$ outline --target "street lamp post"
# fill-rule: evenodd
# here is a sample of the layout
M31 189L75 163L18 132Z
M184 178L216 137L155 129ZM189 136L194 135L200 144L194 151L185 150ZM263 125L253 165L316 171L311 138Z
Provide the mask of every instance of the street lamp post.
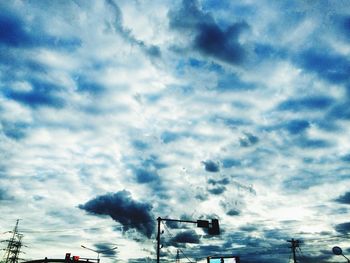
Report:
M342 249L338 246L336 246L332 248L332 250L333 254L337 255L341 255L345 258L346 258L347 262L350 263L350 259L345 256L342 251Z
M97 263L100 263L100 253L103 253L108 252L114 250L118 248L117 246L110 249L102 250L95 250L87 247L83 245L81 245L81 247L94 252L97 253Z

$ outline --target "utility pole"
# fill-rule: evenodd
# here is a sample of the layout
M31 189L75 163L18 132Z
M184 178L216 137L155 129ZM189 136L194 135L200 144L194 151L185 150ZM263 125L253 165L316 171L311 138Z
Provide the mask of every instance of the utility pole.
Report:
M19 219L17 219L16 224L13 231L12 232L12 236L9 240L5 240L8 242L8 245L6 249L4 250L6 251L4 257L4 263L18 263L19 256L20 250L22 246L22 241L23 235L18 233L18 229Z
M179 250L178 248L176 258L176 263L180 263L180 259Z
M290 248L292 249L293 257L293 262L296 263L297 263L296 256L296 248L299 247L299 240L294 240L294 238L290 239L292 240L288 240L286 241L291 243L291 247Z
M159 261L160 259L160 228L161 220L162 220L159 216L157 219L158 224L157 235L157 263L161 262Z

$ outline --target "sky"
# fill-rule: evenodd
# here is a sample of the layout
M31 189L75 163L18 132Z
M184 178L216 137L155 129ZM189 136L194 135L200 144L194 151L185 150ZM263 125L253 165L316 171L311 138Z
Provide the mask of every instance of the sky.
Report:
M13 0L0 3L0 240L8 239L17 219L23 238L22 259L61 258L68 252L81 257L96 258L98 254L81 246L98 251L119 247L100 254L101 262L156 262L157 217L188 221L219 219L221 234L213 236L207 230L190 223L161 222L161 262L174 262L178 251L181 262L206 262L207 256L240 256L242 262L285 263L291 260L290 239L300 240L297 256L300 262L341 262L344 258L332 254L332 246L341 246L345 255L350 256L350 7L349 1L193 0L98 0L54 0L50 1Z

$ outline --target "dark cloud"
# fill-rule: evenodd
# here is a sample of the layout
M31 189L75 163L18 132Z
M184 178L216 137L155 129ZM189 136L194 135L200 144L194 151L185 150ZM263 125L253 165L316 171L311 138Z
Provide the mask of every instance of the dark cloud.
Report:
M164 143L168 143L178 140L181 136L177 133L172 132L168 131L164 131L161 135L161 139Z
M247 226L243 226L239 228L240 231L249 232L253 232L258 230L258 227L254 225L245 225Z
M99 215L107 215L111 216L114 220L122 224L125 230L132 229L136 229L142 234L150 238L154 230L155 220L151 212L152 208L152 204L138 202L132 199L130 192L124 190L119 192L98 196L95 198L82 205L79 205L79 208L84 210L92 214Z
M150 155L144 159L140 159L136 160L137 164L133 163L129 165L134 175L137 182L143 184L156 183L160 183L161 179L157 171L164 168L168 166L167 165L166 163L159 161L159 157L156 155ZM145 149L145 150L149 147L148 144L138 140L132 142L135 148L139 149Z
M330 118L325 117L327 118L322 117L322 118L314 120L312 122L317 128L330 132L337 132L341 130L341 128L336 122L332 121L330 121Z
M326 109L331 106L334 100L332 98L324 96L316 96L314 97L307 97L295 99L290 99L283 102L279 104L278 108L279 110L298 111L319 110Z
M94 95L94 96L99 95L105 91L105 89L102 85L91 80L83 76L77 76L76 75L75 80L77 84L77 91L79 92L88 93Z
M347 39L348 40L350 41L350 16L347 16L342 19L341 18L340 27L341 31L342 31Z
M166 168L168 165L166 163L159 161L159 157L156 155L151 155L141 161L141 165L146 168L149 169L159 169Z
M181 138L190 136L190 134L186 132L180 132L164 131L161 135L161 139L165 144L173 142L180 140Z
M217 184L220 185L227 185L231 182L230 181L228 178L224 178L220 180L208 179L208 184L217 185Z
M226 168L238 167L242 165L241 161L236 159L230 158L225 158L227 159L223 159L222 162L223 167Z
M132 143L133 146L138 150L145 150L149 148L149 145L146 143L140 140L134 140Z
M0 45L3 45L7 47L20 47L25 48L37 46L53 46L58 48L62 47L69 50L75 49L81 45L81 41L76 38L64 39L46 34L46 32L43 32L39 24L33 24L29 23L23 19L20 15L7 8L2 6L0 13Z
M165 224L166 222L166 226L172 229L179 229L183 227L183 224L179 223L181 222L171 221L166 221Z
M130 165L133 172L135 176L137 182L143 184L155 183L159 183L160 184L161 179L158 173L158 170L166 167L168 166L164 163L158 160L158 156L154 155L151 155L144 159L138 160L139 164L140 165ZM141 147L148 146L149 145L145 145L139 141L136 141L136 144L137 142L139 148ZM158 185L158 189L159 187L161 185ZM133 143L135 144L135 141Z
M208 191L209 192L214 195L220 195L226 191L226 187L222 186L216 186L218 187L209 188Z
M310 149L314 149L327 148L332 146L332 143L329 141L322 139L309 139L311 138L300 137L294 142L301 148Z
M206 193L202 193L200 192L196 194L195 197L197 200L204 201L208 200L208 195Z
M0 201L5 201L5 200L9 201L7 200L12 200L14 199L9 193L6 189L1 189L0 187Z
M204 164L205 168L206 171L209 172L218 172L220 171L220 167L219 163L216 162L211 160L209 160L201 162Z
M241 80L239 77L234 74L227 74L220 76L217 86L217 89L220 91L234 91L251 90L256 88L256 85L252 83L248 83Z
M199 51L203 54L231 64L238 64L242 63L245 57L245 50L238 40L238 38L242 31L248 28L248 24L244 22L232 24L225 28L221 28L210 14L206 13L201 10L197 1L193 0L183 0L182 5L178 10L173 10L169 12L170 27L177 30L184 31L191 31L195 34L192 40L193 49Z
M303 255L298 257L302 260L301 262L309 263L322 262L332 262L330 261L329 261L333 256L330 251L324 251L323 254L315 256Z
M135 159L134 157L125 159L126 162L129 163L128 166L133 175L133 179L134 179L136 183L145 185L147 187L152 190L152 194L156 196L160 199L167 199L170 197L168 193L168 189L167 185L163 183L161 176L159 173L160 170L168 166L168 164L163 162L159 159L158 155L152 154L144 158L138 157Z
M342 223L335 226L335 230L340 233L346 235L350 233L350 222L346 222L348 223Z
M274 240L263 238L252 237L251 233L255 228L259 231L261 231L260 227L254 225L253 227L247 226L247 231L239 231L237 230L231 233L226 236L226 241L223 245L223 248L231 248L238 244L244 244L245 246L235 249L233 254L239 255L242 262L276 262L281 263L286 262L289 256L291 251L286 241L287 237L282 238L282 240Z
M346 103L340 103L331 108L329 112L328 116L332 121L332 119L339 120L350 120L350 108L349 106L350 102L348 101L344 102Z
M33 91L26 92L18 91L7 91L5 94L6 97L21 103L27 106L34 108L41 106L47 106L55 108L61 108L65 105L63 99L53 96L55 95L46 94L40 91L35 90Z
M0 46L0 65L4 74L2 76L2 81L3 87L10 90L14 79L15 80L24 81L27 76L28 80L37 74L43 74L43 75L47 74L47 67L41 63L33 60L34 58L19 54L19 51L15 52L9 48L5 48Z
M277 48L271 45L267 44L260 43L256 43L254 49L255 54L259 57L258 58L263 60L268 59L280 59L287 58L287 53L285 50Z
M98 243L93 246L95 246L97 251L101 251L101 254L108 257L112 257L117 255L117 251L116 249L112 249L116 246L112 246L108 244L102 243Z
M193 58L189 58L188 61L188 65L191 67L199 69L201 68L205 68L208 64L206 61L200 60Z
M151 57L157 58L161 57L161 51L159 47L155 45L148 45L146 44L142 41L137 40L138 45L139 45L144 52Z
M195 251L192 252L195 252L195 256L199 259L196 261L203 259L203 255L208 256L214 255L218 253L218 251L222 251L223 249L224 248L220 245L216 245L202 244L204 245L200 245Z
M174 244L179 243L190 243L199 244L200 242L199 238L195 231L191 230L189 230L177 234L175 237L170 240L170 243Z
M311 171L299 171L297 176L291 176L283 181L283 186L286 192L287 191L297 192L299 191L308 189L313 186L318 185L322 182L323 178L318 173Z
M3 133L9 138L16 140L18 140L23 139L26 135L29 125L25 123L21 122L16 122L0 121Z
M245 56L245 52L243 48L237 39L239 35L242 30L248 27L246 23L240 23L233 25L227 29L223 30L215 23L205 23L197 25L197 35L194 41L194 47L199 49L202 53L216 58L225 62L233 64L238 64L242 62Z
M346 162L350 162L350 154L348 154L341 157L342 162L343 161Z
M134 171L136 178L137 182L143 184L143 183L147 183L156 182L160 180L158 173L155 171L145 169L139 168L141 169L135 169Z
M3 9L0 12L0 42L2 45L18 47L21 46L29 46L34 44L34 40L32 39L30 35L25 28L25 23L15 14L9 10Z
M288 234L283 231L282 231L278 229L271 229L273 230L269 229L271 230L264 230L264 237L268 239L281 240L285 240L288 235Z
M63 99L58 93L62 91L62 87L58 86L57 84L39 80L30 80L30 84L32 85L32 90L28 91L21 91L15 90L10 88L3 90L3 94L9 99L11 99L23 104L32 108L38 108L36 107L46 106L56 108L61 108L65 105L65 101Z
M240 211L239 211L235 209L231 209L227 211L226 214L230 216L239 216L240 215Z
M235 199L237 200L233 203L229 203L224 200L222 200L220 201L220 205L224 210L226 214L226 215L231 216L237 216L241 215L241 208L245 205L244 202L243 198L238 198L240 199Z
M258 143L259 142L259 138L256 136L250 133L245 133L245 137L239 139L240 145L242 147L249 147L254 145Z
M284 124L283 127L284 128L291 134L299 134L304 132L310 127L310 123L308 121L304 120L293 120Z
M306 71L310 72L315 73L321 78L333 83L337 84L348 83L350 79L350 74L349 76L350 68L350 62L348 58L341 55L328 52L313 50L308 50L301 53L298 59L298 64L302 66Z
M346 192L345 194L341 196L334 200L336 201L336 202L344 204L350 204L350 192Z

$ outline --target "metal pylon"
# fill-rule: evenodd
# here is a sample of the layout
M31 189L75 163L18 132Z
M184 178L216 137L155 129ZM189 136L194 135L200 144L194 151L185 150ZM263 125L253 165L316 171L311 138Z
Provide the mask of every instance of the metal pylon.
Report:
M13 231L12 232L12 236L9 240L5 240L5 242L8 242L7 248L5 249L5 253L3 259L3 263L18 263L19 258L20 250L22 246L22 241L23 235L18 233L18 227L19 219L17 219L16 224Z

